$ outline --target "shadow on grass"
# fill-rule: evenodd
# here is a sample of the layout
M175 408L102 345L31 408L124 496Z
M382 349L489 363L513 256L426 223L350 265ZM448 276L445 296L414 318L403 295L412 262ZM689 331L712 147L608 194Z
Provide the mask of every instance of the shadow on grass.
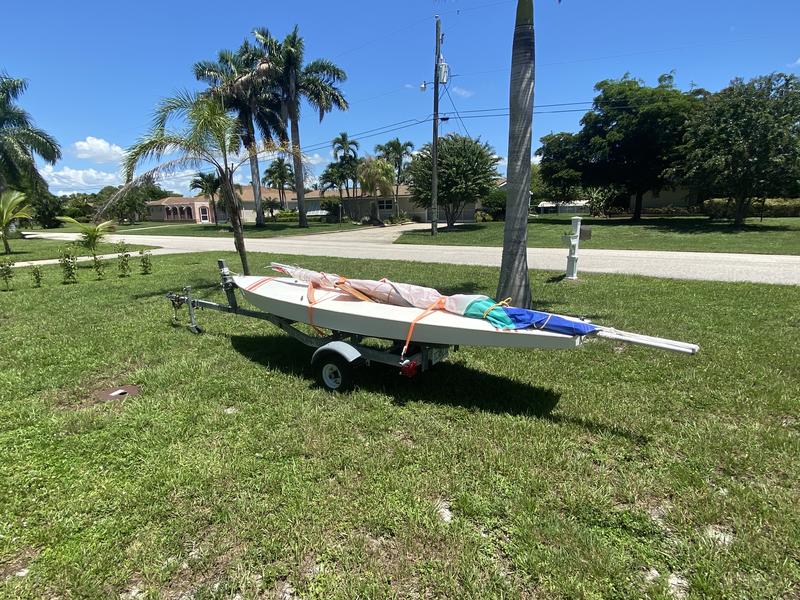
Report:
M193 297L197 297L199 291L202 291L221 288L219 283L208 283L208 280L197 280L195 281L183 282L172 287L154 291L150 290L141 293L131 294L131 298L135 300L157 297L164 297L168 292L173 292L182 294L184 286L192 286L192 293Z
M390 395L396 405L403 406L412 402L422 402L506 415L525 416L544 419L556 424L574 425L594 433L605 433L623 437L639 445L647 444L647 438L624 429L582 418L552 413L560 401L561 394L553 389L516 381L446 361L411 380L401 376L396 369L383 364L359 369L357 385L358 389ZM306 378L316 387L315 374L310 364L312 350L282 335L230 336L232 347L248 360L263 366Z

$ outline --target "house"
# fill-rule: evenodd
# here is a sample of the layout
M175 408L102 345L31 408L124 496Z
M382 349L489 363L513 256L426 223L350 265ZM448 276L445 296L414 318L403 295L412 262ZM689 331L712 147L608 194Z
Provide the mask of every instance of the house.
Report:
M193 197L184 197L176 196L147 202L149 220L154 221L193 223L213 223L217 221L211 210L209 201L205 196Z
M354 196L348 197L344 193L342 199L344 212L357 220L370 216L373 202L377 205L378 218L382 220L403 213L422 222L429 222L429 209L417 206L414 202L408 186L401 184L397 189L397 207L395 201L394 195L386 196ZM326 199L339 199L339 192L336 188L323 191L319 190L311 190L305 194L306 211L318 210L322 201ZM474 221L474 215L476 208L474 202L465 206L459 221ZM296 199L288 203L290 209L296 209ZM443 212L440 208L440 220L443 219ZM352 196L354 190L350 190Z
M216 215L212 214L208 197L204 196L193 197L173 197L147 202L150 221L209 223L227 222L228 217L218 197L216 199ZM359 220L364 217L370 216L372 203L377 203L378 217L382 219L404 213L423 222L429 221L429 210L415 205L408 187L401 184L398 190L397 207L393 196L356 196L348 197L343 193L343 210L353 218ZM309 213L320 211L325 200L339 200L339 192L336 188L327 190L309 190L304 194L305 210ZM246 223L255 222L256 216L254 198L252 187L248 184L243 186L237 191L242 204L242 220ZM271 204L277 211L280 195L278 189L262 187L261 191L265 214L269 217ZM284 193L286 206L282 209L289 210L297 210L296 192L286 189ZM476 206L473 202L465 206L459 221L474 221ZM440 221L444 216L440 207Z
M677 187L664 189L659 192L648 191L643 196L642 203L643 211L650 209L657 209L669 207L687 207L696 204L696 195L691 192L688 188ZM629 208L632 213L634 211L636 198L635 195L631 195L629 203Z

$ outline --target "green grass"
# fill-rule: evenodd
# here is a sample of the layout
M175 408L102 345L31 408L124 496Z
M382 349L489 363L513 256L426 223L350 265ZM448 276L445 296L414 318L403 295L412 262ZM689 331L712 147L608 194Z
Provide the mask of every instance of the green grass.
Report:
M144 222L134 225L118 225L115 232L133 235L155 235L219 237L233 237L227 225L206 224L166 224L162 222ZM360 226L349 222L337 224L310 222L308 229L299 229L297 222L267 222L264 227L257 227L253 224L245 224L244 233L246 238L263 238L288 235L302 235L322 233L333 233L355 228ZM65 232L78 231L77 228L64 227L52 231L61 231Z
M701 354L691 357L595 340L574 351L554 352L464 348L430 372L408 381L386 366L364 369L357 391L333 397L312 384L311 351L264 322L207 311L201 311L202 337L170 324L171 308L162 295L190 283L203 296L220 299L214 259L225 255L236 268L234 254L154 257L155 274L99 282L83 269L79 285L60 286L57 267L45 268L45 288L34 290L20 272L15 291L0 294L0 597L109 597L137 589L157 597L255 597L291 585L301 598L434 597L467 598L666 598L669 573L685 576L693 597L764 598L794 597L800 589L800 421L798 417L800 334L796 287L662 280L629 276L585 274L580 282L554 281L551 273L531 273L540 307L582 315L623 328L700 343ZM443 291L494 291L497 269L393 262L269 256L351 276L392 278L436 286ZM141 396L107 402L95 400L95 391L123 384L141 385ZM451 504L452 522L440 521L434 507L439 500ZM729 546L715 542L707 533L710 526L733 536ZM660 576L648 584L643 574L656 568Z
M726 222L712 222L706 217L674 217L670 218L645 218L638 224L631 223L630 218L601 219L584 217L583 224L592 226L592 239L580 243L583 248L610 249L786 254L800 254L800 218L765 218L763 222L750 218L744 228L736 229ZM485 246L502 246L504 224L500 222L462 224L453 230L440 229L436 238L432 238L427 231L404 232L396 243ZM528 247L560 247L561 235L570 231L570 218L542 216L528 226Z
M15 262L50 259L58 258L60 249L71 243L61 240L51 240L31 238L29 239L15 239L10 241L12 251L11 255L0 254L0 259L7 258ZM97 246L97 255L117 253L116 244L102 243ZM89 251L75 243L76 256L90 256ZM138 250L151 247L147 246L128 244L130 250Z

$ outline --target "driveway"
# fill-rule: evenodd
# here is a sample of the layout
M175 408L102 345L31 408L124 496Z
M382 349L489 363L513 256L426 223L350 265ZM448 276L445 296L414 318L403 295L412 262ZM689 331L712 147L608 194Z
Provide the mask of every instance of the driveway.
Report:
M750 254L580 249L578 266L580 272L592 272L630 274L665 278L800 285L800 256ZM349 230L344 232L254 239L246 239L246 249L253 252L413 261L452 264L500 266L502 249L497 247L410 245L396 245L392 243L403 231L428 227L418 224L391 227ZM125 241L129 243L160 247L153 254L234 250L232 238L113 234L108 237L110 242ZM528 248L529 268L564 272L566 265L567 248ZM38 237L67 240L77 239L77 234L37 232Z

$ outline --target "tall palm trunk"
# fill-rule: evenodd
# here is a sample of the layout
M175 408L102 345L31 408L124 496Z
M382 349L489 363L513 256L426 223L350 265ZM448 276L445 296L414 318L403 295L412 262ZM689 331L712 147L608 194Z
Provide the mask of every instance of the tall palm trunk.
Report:
M308 224L306 216L303 179L303 169L301 152L299 126L296 109L293 109L290 117L291 129L292 154L295 179L295 188L299 218L299 228L307 228Z
M8 235L9 234L5 233L2 237L4 249L4 254L11 254L11 248L8 241Z
M226 171L220 173L222 182L221 189L221 195L224 201L231 225L233 231L235 248L240 258L244 275L250 274L244 239L240 212L239 212L232 180L232 174Z
M501 299L511 297L516 306L528 308L532 302L528 273L527 256L527 221L529 209L529 198L532 126L535 72L535 49L533 0L518 0L512 50L509 108L509 136L507 182L507 202L502 261L497 297Z
M260 173L258 161L258 152L256 146L256 136L252 118L248 117L246 120L247 136L246 143L249 156L249 160L251 173L251 184L253 191L256 216L256 227L262 227L265 225L265 217L262 202L260 180Z

